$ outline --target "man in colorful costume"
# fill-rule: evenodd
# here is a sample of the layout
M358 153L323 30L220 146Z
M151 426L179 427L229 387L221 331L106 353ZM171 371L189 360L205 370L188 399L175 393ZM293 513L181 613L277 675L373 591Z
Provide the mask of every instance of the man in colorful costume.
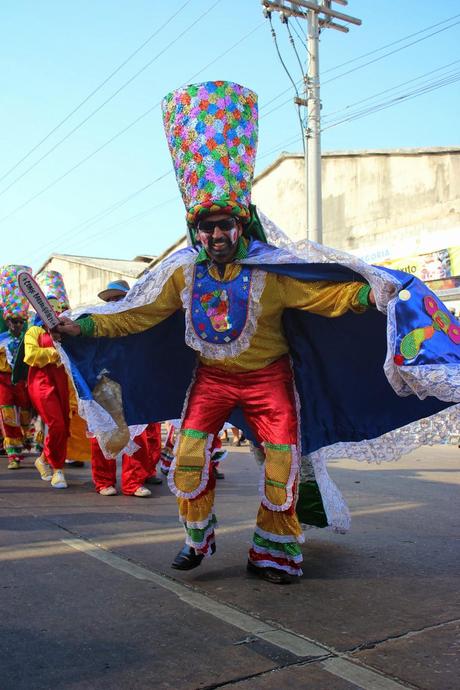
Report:
M0 268L1 302L3 309L3 317L7 330L0 334L0 414L4 448L8 458L8 469L19 469L24 447L29 447L32 441L32 436L30 428L31 420L31 407L26 387L25 381L19 381L14 385L12 378L12 371L27 327L28 311L29 305L19 288L17 278L19 271L32 271L28 266L7 265Z
M355 258L310 244L306 248L294 246L249 204L257 137L257 97L250 89L228 82L209 82L179 89L166 97L163 104L165 130L184 201L192 247L176 252L132 287L120 309L95 308L75 322L66 321L58 328L62 334L83 336L63 343L90 424L96 432L110 433L110 424L98 424L93 393L102 371L121 389L123 412L128 424L146 423L150 419L174 418L184 396L181 430L168 480L179 505L180 518L185 527L186 544L172 564L177 569L193 569L215 550L214 475L209 471L212 440L228 418L264 445L265 461L261 490L262 498L247 569L273 583L287 584L300 575L302 532L295 505L303 522L344 531L350 522L346 506L326 470L327 448L340 455L340 444L357 446L398 430L404 452L407 436L398 428L447 409L455 394L449 372L435 391L425 375L403 371L403 362L393 361L408 316L397 311L397 293L414 278L370 267ZM443 342L436 343L458 371L458 325L442 325ZM374 301L370 283L376 292L378 308L385 312L391 305L391 343L385 372L385 316L367 306ZM413 327L407 336L419 354L422 341ZM422 307L411 310L412 325L425 318ZM421 398L434 394L442 401L399 398L414 392ZM122 371L121 362L129 351L129 375ZM278 244L278 248L266 243L266 233ZM421 443L429 439L427 424L425 436L417 435ZM370 445L363 457L373 457ZM433 354L422 352L430 364Z
M38 316L34 324L27 331L24 338L24 361L28 368L27 382L29 395L33 405L46 427L43 450L35 462L35 466L43 480L49 482L51 487L58 489L68 488L67 481L63 471L67 457L76 457L82 460L89 460L89 443L86 437L86 425L77 412L77 403L73 385L68 376L50 334L44 328ZM57 315L69 309L69 303L62 275L56 271L43 271L37 276L37 280Z

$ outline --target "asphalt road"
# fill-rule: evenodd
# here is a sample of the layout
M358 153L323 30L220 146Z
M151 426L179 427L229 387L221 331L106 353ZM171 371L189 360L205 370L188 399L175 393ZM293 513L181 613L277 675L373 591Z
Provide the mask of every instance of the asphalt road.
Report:
M298 584L280 588L245 574L245 566L257 505L258 469L246 448L233 449L225 463L226 479L218 482L216 509L219 520L217 554L189 574L171 570L169 564L182 544L182 531L177 522L175 502L166 485L152 487L153 498L99 497L92 489L89 469L68 469L69 490L54 490L39 478L29 457L20 471L7 471L5 459L0 459L0 690L139 690L190 690L220 688L235 690L396 690L408 687L429 690L459 690L460 682L459 510L460 449L440 446L421 448L400 462L369 465L350 460L331 463L331 474L349 502L353 517L352 532L339 536L324 530L310 530L304 548L304 576Z

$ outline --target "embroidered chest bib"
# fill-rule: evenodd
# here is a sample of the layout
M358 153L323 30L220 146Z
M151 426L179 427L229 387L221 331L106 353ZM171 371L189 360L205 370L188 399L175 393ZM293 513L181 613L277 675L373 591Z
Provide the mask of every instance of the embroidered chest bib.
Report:
M218 345L225 345L239 338L247 323L252 280L251 269L242 265L239 275L228 281L219 281L212 277L206 265L198 265L195 269L193 283L191 307L191 319L193 328L196 334L202 341Z

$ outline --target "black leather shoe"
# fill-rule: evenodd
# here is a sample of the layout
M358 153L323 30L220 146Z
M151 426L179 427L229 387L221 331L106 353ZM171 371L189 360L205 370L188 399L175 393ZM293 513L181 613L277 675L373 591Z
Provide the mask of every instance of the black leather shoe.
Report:
M279 570L275 568L265 567L257 567L250 561L247 562L247 572L252 574L273 584L294 584L299 580L298 576L294 576L282 570Z
M199 566L204 558L204 554L197 554L193 548L185 544L184 546L174 559L171 565L172 568L182 570L191 570ZM216 550L215 544L212 544L211 549L211 553L214 554Z

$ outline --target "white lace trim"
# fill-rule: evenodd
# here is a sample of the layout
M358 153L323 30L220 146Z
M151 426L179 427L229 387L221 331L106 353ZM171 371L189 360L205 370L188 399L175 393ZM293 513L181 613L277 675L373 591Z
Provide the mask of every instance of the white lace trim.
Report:
M315 478L320 491L329 527L334 531L340 533L344 533L349 530L351 522L351 516L347 505L340 491L327 472L326 463L322 458L314 457L310 456L315 473Z
M254 532L263 538L276 542L281 543L291 543L296 542L302 544L304 543L305 539L303 534L298 536L292 535L278 535L264 530L258 526L256 526Z
M294 567L286 565L279 565L276 561L268 560L259 560L256 562L250 561L253 566L262 568L267 567L278 569L288 573L289 574L297 576L302 576L304 571L299 567Z
M203 529L208 526L208 525L214 516L214 507L213 507L205 520L201 521L190 521L186 520L183 516L179 515L179 520L182 524L188 528L193 529ZM215 528L217 525L217 521L215 519L212 524Z
M399 367L400 374L405 383L410 390L414 390L420 399L424 399L429 396L433 396L445 402L460 402L460 366L453 364L446 364L442 365L433 365L403 366Z
M266 554L270 556L281 558L289 561L293 563L302 563L303 557L301 554L294 556L288 554L282 551L276 551L278 550L262 547L261 547L253 543L251 548L255 552L261 555Z
M207 544L209 538L214 532L214 525L211 525L205 532L202 541L198 542L193 541L193 540L190 536L186 530L186 534L185 543L189 546L197 550L202 550Z
M341 442L319 449L308 456L313 462L318 461L324 462L330 459L348 458L371 462L393 461L423 445L453 444L458 445L460 438L460 405L454 405L434 415L416 421L410 424L382 435L378 438L365 440L358 442Z
M191 309L194 274L195 266L189 265L183 268L185 280L185 287L181 294L182 301L185 312L185 321L186 325L185 340L187 345L208 359L219 360L230 358L235 358L248 349L256 330L261 308L260 298L264 289L266 280L266 272L254 268L251 274L251 284L248 299L248 310L246 323L238 338L226 344L213 344L202 339L197 335L193 326Z

